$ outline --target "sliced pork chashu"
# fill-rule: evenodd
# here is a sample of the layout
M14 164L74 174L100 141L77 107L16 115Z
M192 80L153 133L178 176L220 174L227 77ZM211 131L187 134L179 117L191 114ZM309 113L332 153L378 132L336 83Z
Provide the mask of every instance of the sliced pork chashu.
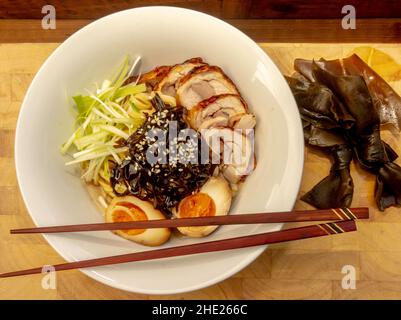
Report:
M254 146L253 135L248 135L242 134L237 130L233 130L233 139L227 143L226 147L224 152L230 154L231 163L224 164L221 169L224 177L232 184L237 184L245 179L248 175L252 173L256 165L255 161Z
M133 82L141 83L145 83L153 90L156 85L164 78L165 78L171 68L171 66L159 66L141 75L137 75L129 77L126 81L125 84L127 84Z
M237 184L253 171L255 167L255 160L253 135L248 135L242 134L240 130L233 130L229 128L214 128L212 129L202 131L202 136L206 142L208 144L212 154L212 163L220 164L221 171L226 179L232 184Z
M174 97L176 96L176 92L179 81L188 74L194 69L201 66L206 65L201 58L191 58L183 63L173 66L160 82L155 86L155 90L167 95Z
M228 127L235 129L243 129L243 130L247 129L251 129L255 127L256 123L256 119L254 114L249 113L245 113L243 114L239 114L234 116L230 118L228 123Z
M179 81L177 91L177 99L180 105L189 110L202 101L216 95L227 94L239 94L239 93L233 82L229 79L219 67L206 65L194 69Z
M256 123L254 115L247 113L247 107L245 102L239 95L233 94L220 94L209 98L200 102L194 107L189 110L187 119L192 128L197 130L220 127L227 127L243 129L252 129Z

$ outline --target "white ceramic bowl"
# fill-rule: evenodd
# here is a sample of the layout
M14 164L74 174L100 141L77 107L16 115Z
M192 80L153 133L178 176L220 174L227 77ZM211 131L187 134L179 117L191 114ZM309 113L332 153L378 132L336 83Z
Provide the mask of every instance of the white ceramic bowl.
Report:
M41 226L98 222L102 222L102 216L88 195L78 176L64 166L66 159L59 152L60 146L71 133L75 121L70 109L72 96L108 77L118 66L125 55L141 55L143 70L150 69L158 65L173 64L192 57L200 56L210 63L220 66L235 82L257 118L256 140L257 166L255 171L246 181L232 208L231 213L244 213L270 211L282 211L292 209L299 189L303 166L303 138L299 115L294 99L284 79L275 65L256 43L238 30L222 21L208 15L189 10L170 7L145 7L115 13L94 22L77 32L56 49L43 65L30 85L22 106L17 126L15 152L18 180L25 203L36 225ZM228 278L249 264L261 254L266 246L166 259L92 268L81 270L87 275L105 284L125 290L149 294L171 294L203 288ZM149 249L125 240L109 232L101 232L46 235L46 239L68 262ZM280 230L281 224L271 225L224 226L207 238L199 239L174 239L164 246L173 246L270 231Z

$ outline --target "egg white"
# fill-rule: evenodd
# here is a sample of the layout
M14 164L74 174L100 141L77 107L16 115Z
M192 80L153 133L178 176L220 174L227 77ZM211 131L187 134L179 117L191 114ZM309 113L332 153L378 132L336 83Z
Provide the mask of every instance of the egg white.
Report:
M215 205L215 216L227 215L230 209L232 197L232 192L230 187L227 181L221 175L216 177L212 177L203 185L199 191L200 193L204 193L211 197ZM193 227L178 227L177 229L183 234L190 237L203 237L208 235L217 229L218 226L195 226ZM182 217L181 212L180 205L185 198L178 204L178 210L173 211L177 218Z
M152 204L146 201L144 201L134 196L127 196L123 197L118 197L114 198L108 207L106 211L106 222L113 222L113 212L116 210L122 210L132 216L129 209L125 206L116 205L121 202L129 202L133 204L143 210L146 215L148 220L153 220L166 219L162 212L154 208ZM171 232L169 228L153 228L149 229L145 229L145 231L139 234L135 235L130 235L120 230L115 231L115 233L124 238L147 246L158 246L166 242L170 238Z

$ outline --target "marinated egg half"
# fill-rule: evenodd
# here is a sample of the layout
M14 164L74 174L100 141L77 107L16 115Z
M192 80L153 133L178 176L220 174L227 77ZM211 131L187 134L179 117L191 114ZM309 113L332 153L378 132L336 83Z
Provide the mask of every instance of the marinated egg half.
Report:
M198 192L188 196L181 200L176 211L174 212L177 218L188 218L199 217L214 216L227 215L231 206L232 192L228 183L223 177L220 176L216 177L211 177L201 188ZM190 237L203 237L208 235L214 231L218 226L195 226L193 227L178 227L177 229L183 234Z
M134 196L127 196L123 197L118 197L114 198L108 207L106 213L106 222L121 222L166 219L166 217L158 210L153 207L151 203L141 200ZM157 246L166 242L169 238L171 234L170 229L166 228L153 228L149 229L140 229L118 230L115 233L129 240L148 246Z

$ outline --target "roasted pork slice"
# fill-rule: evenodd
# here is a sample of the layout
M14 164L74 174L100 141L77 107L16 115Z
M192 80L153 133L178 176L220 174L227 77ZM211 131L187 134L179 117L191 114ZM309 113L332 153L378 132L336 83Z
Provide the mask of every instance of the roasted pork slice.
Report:
M228 126L234 129L251 129L255 127L256 123L256 118L254 114L248 113L242 113L244 114L239 114L234 116L229 119Z
M135 75L130 77L126 80L125 84L132 83L130 82L144 83L146 84L153 90L156 85L167 75L171 68L171 66L160 66L153 69L152 70L140 75Z
M206 65L201 58L192 58L182 63L173 66L160 82L155 86L155 90L167 95L174 97L176 96L177 85L182 78L188 74L194 69L201 66Z
M247 113L247 107L245 102L239 95L233 94L221 94L202 101L188 111L187 119L192 128L196 129L196 130L219 127L227 127L245 129L250 129L254 127L255 123L253 115Z
M253 135L249 135L243 134L242 130L233 130L229 128L215 128L202 131L202 136L204 140L208 145L210 149L212 157L211 162L215 164L219 164L221 172L228 181L232 184L236 184L245 179L247 175L253 172L255 165L254 144Z
M232 161L222 165L222 172L224 177L232 184L236 184L244 180L248 175L252 173L255 167L254 145L253 136L248 136L242 133L238 130L233 130L233 140L227 144L225 151L232 155L228 158Z
M180 80L177 86L177 97L179 104L189 110L200 102L213 96L224 94L239 94L239 93L233 82L229 79L219 67L206 65L194 69Z

